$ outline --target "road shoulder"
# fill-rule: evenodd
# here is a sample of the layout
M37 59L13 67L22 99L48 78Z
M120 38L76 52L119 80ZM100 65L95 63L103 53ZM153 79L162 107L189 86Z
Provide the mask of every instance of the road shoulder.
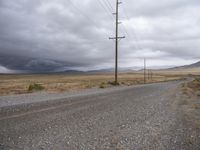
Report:
M182 123L178 126L182 126L182 132L185 132L185 136L182 141L184 144L185 145L185 149L200 149L200 98L197 91L196 91L188 85L194 84L193 83L193 81L190 81L180 84L177 90L178 93L176 93L174 104L175 109L177 110L178 116L180 116L180 123Z

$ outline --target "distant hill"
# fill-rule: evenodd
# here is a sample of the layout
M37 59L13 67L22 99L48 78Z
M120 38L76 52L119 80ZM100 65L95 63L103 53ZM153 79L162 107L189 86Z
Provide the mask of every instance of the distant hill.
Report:
M78 64L65 61L61 61L50 59L45 59L30 57L18 56L14 55L2 54L0 56L0 73L6 73L33 74L77 74L104 73L109 73L114 71L114 68L101 69L97 69L86 71L81 71L77 69L76 71L76 67L78 66L81 66L83 64ZM119 68L119 71L122 72L128 72L132 71L132 68L124 68ZM137 68L138 67L133 67L133 68Z
M200 60L199 62L189 65L185 66L185 67L189 68L193 68L200 67Z
M193 64L183 66L171 68L172 69L189 69L196 68L200 68L200 61L198 62L197 62Z
M86 72L88 73L106 73L113 72L114 69L110 68L111 69L106 69L92 70Z
M114 72L115 68L110 68L106 69L92 70L91 70L86 73L109 73ZM121 73L133 72L140 69L138 68L140 67L130 67L126 68L118 68L118 71Z
M67 70L65 71L59 72L57 73L70 74L82 74L87 72L75 70Z

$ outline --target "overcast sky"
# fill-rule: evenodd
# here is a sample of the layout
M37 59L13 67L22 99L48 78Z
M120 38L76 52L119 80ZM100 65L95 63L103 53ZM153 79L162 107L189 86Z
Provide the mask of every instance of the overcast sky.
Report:
M57 69L70 68L81 69L85 70L89 69L110 68L114 67L114 41L107 38L114 35L114 17L111 13L115 7L115 0L22 0L0 0L0 72L8 72L12 70L16 70L37 69L37 66L46 67L53 70ZM200 57L200 0L122 0L123 4L121 4L119 10L120 14L119 18L122 23L120 26L120 36L126 35L126 39L121 40L119 49L120 67L127 67L142 66L142 59L146 56L149 67L175 66L189 64L198 61Z

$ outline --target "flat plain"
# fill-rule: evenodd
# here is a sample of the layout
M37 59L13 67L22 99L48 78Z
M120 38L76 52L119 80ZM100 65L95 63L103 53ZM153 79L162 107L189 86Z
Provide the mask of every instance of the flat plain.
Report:
M0 95L6 95L23 94L33 92L28 90L30 85L33 84L39 84L43 87L44 87L43 91L48 92L62 92L78 90L85 89L98 88L102 88L113 87L112 83L114 79L114 75L111 73L101 73L97 74L77 74L73 75L61 74L28 74L20 75L14 74L16 75L2 74L0 76ZM186 74L181 73L172 71L156 71L151 76L147 74L147 83L153 83L166 81L177 80L183 78ZM119 76L119 82L121 86L126 86L142 84L144 83L144 77L143 72L139 72L135 73L120 73Z
M182 91L183 85L191 82L189 79L181 81L174 81L134 86L110 88L101 90L95 89L97 92L88 93L87 91L81 94L60 99L48 100L41 103L31 103L2 107L0 114L0 149L28 149L32 150L39 149L49 149L65 150L72 149L76 150L83 149L112 150L126 150L131 149L135 150L142 149L165 150L200 150L200 133L198 124L199 118L199 111L198 107L191 110L192 106L200 101L193 96L189 100L187 95L183 96ZM27 101L28 98L18 94L19 101Z
M1 75L1 95L9 95L7 96L0 96L0 149L56 149L60 150L67 149L100 149L117 150L136 149L175 150L179 149L184 150L200 150L200 109L199 104L200 79L197 72L188 72L167 70L153 71L153 78L147 76L147 84L144 85L144 77L142 71L138 73L121 73L119 76L120 86L115 87L109 82L113 81L113 74L99 74L71 75L62 74L46 75ZM44 93L22 94L23 93L28 93L29 84L38 83L44 87Z

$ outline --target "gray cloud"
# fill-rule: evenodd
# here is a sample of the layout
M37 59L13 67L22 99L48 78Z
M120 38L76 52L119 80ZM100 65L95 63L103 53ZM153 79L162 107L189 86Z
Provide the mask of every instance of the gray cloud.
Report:
M111 15L100 5L105 2L100 0L86 0L82 1L76 0L14 0L1 0L0 3L0 66L15 70L25 70L30 71L37 70L54 71L57 69L67 68L71 66L71 68L78 68L83 70L101 68L108 68L113 67L114 55L114 42L108 40L108 37L114 35L114 20ZM120 42L120 66L125 67L136 66L141 66L143 57L149 58L149 65L154 66L160 64L160 66L181 65L192 63L198 60L200 55L199 45L200 35L200 16L199 14L200 4L199 0L164 0L156 2L152 0L126 0L120 7L120 18L123 22L120 31L120 35L126 35L126 39ZM109 0L114 7L115 1ZM15 61L10 60L15 56Z

